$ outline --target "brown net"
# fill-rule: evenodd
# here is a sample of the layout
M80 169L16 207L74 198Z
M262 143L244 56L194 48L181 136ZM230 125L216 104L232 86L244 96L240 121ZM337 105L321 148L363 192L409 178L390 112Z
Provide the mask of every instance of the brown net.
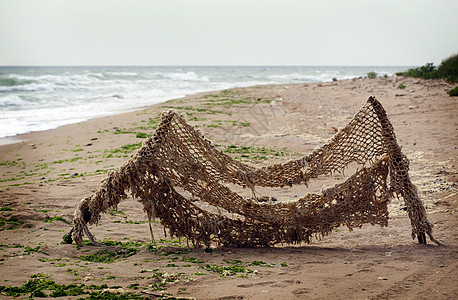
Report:
M351 229L366 223L387 226L388 220L387 204L394 194L405 200L412 227L412 237L418 236L419 242L426 243L425 232L434 241L432 234L432 225L428 220L416 189L409 179L409 162L397 143L393 129L381 104L371 96L353 119L327 143L303 158L260 168L256 168L235 160L217 149L173 110L163 113L161 122L153 136L144 142L142 148L118 170L110 173L97 192L81 201L75 213L72 236L77 244L81 244L83 231L94 244L95 239L88 229L87 224L97 224L103 212L111 208L116 208L119 202L127 197L126 190L143 205L149 219L159 218L162 224L169 229L171 235L184 236L195 244L203 243L208 247L212 242L220 245L240 247L267 246L279 243L310 243L311 238L326 235L341 224ZM256 187L278 187L307 184L311 178L343 171L350 163L357 163L363 166L344 182L324 190L319 194L308 194L295 201L268 203L256 201ZM232 189L233 185L250 188L254 197L244 197ZM199 207L196 203L196 198L218 209L214 212Z

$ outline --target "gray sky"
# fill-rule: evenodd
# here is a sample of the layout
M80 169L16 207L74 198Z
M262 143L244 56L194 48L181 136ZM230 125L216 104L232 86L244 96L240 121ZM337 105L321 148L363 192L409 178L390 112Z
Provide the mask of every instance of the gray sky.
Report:
M214 0L0 0L0 65L423 65L427 62L440 63L442 59L458 52L458 0Z

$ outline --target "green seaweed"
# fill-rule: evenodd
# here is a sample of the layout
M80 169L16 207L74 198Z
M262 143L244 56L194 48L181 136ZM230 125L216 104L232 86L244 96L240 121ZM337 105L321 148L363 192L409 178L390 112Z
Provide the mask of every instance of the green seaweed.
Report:
M112 263L120 259L123 259L131 256L136 254L138 250L133 248L122 248L124 249L120 249L112 251L105 250L96 252L95 253L83 256L80 256L80 259L86 261L104 263Z
M452 89L448 92L449 96L454 97L458 96L458 86L456 86L456 87Z
M137 143L129 144L124 145L117 149L105 150L105 152L112 153L122 153L126 154L130 153L135 150L140 148L142 146L142 142Z
M64 234L62 238L62 243L65 244L72 244L72 240L73 242L71 235L67 234Z
M7 205L5 205L1 207L0 210L1 211L13 211L13 209Z
M216 273L221 275L222 276L228 276L239 275L239 273L245 274L249 273L253 273L253 270L244 267L243 265L239 264L234 264L227 266L221 266L214 264L208 264L206 265L201 267L208 271Z
M16 217L13 216L13 217L6 218L0 217L0 231L5 230L11 230L16 228L19 226L23 225L25 222L20 220Z
M68 224L69 224L69 221L68 221L62 217L58 216L55 216L55 217L44 219L43 222L47 223L51 223L55 221L62 221Z
M49 279L49 277L43 274L39 273L31 275L29 280L26 283L19 287L15 286L0 286L0 294L5 296L14 297L20 297L29 294L29 298L42 297L51 297L55 298L76 296L85 295L90 295L87 297L77 299L150 299L148 298L136 293L128 292L120 295L102 290L108 288L108 285L104 284L99 286L92 284L88 286L84 284L78 284L72 283L67 285L65 284L58 284L53 280ZM48 295L45 291L51 292Z
M190 262L196 264L204 263L206 261L202 260L192 257L182 257L182 261L186 262Z

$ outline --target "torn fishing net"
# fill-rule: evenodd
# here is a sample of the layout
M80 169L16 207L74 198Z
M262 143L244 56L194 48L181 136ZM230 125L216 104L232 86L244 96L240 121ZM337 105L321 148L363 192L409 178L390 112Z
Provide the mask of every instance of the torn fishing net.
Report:
M183 236L197 246L214 244L233 247L248 247L271 246L279 243L294 244L305 242L310 243L312 238L321 238L343 224L350 229L367 224L388 226L388 204L394 195L404 200L411 223L413 239L417 236L420 243L426 243L426 233L433 242L440 243L432 237L432 224L427 218L425 209L409 176L409 162L397 142L392 126L382 105L375 98L371 97L346 126L325 144L303 158L259 168L244 163L231 157L213 146L200 132L186 122L185 118L172 110L162 113L161 121L153 136L145 141L137 153L116 171L111 172L94 194L81 200L75 212L74 223L70 235L77 244L81 244L85 233L94 245L96 240L89 230L88 224L98 224L102 213L115 208L129 193L142 204L149 220L156 218L168 229L171 236ZM293 201L260 202L256 195L256 187L284 187L307 184L320 176L329 176L346 168L352 163L357 163L362 167L346 180L318 193L308 193ZM253 197L245 197L230 186L236 186L251 189ZM196 199L218 209L211 211L196 204ZM154 238L150 225L150 235Z

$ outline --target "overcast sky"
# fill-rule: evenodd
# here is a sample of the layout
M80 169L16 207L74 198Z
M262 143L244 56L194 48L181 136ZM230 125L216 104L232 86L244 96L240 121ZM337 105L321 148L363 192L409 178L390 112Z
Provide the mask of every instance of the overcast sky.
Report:
M440 63L442 59L458 52L458 0L214 0L0 0L0 65L371 65L423 65L427 62Z

